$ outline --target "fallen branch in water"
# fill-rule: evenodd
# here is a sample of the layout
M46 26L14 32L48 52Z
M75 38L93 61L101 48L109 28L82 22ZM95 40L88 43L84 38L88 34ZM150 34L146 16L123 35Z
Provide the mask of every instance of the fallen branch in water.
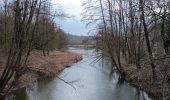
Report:
M74 88L75 91L77 89L71 84L73 83L77 81L77 80L70 82L68 82L58 76L57 77L57 78L67 84L73 88Z

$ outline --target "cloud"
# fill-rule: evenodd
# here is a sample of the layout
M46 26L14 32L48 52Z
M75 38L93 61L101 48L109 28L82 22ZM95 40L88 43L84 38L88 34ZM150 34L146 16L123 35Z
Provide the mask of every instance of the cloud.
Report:
M88 35L86 34L88 30L85 28L85 24L81 22L80 22L82 15L81 17L82 10L83 12L83 8L82 6L83 0L52 0L52 3L55 4L59 4L61 5L64 12L72 16L76 16L74 18L70 18L63 21L59 20L56 20L56 24L57 23L61 25L59 26L67 32L71 34L78 35Z
M53 2L63 4L73 4L79 6L81 5L82 1L83 0L53 0Z
M80 14L81 13L83 9L81 5L82 5L83 0L52 0L52 3L56 4L60 4L65 12L69 14L73 15L77 17L81 17Z

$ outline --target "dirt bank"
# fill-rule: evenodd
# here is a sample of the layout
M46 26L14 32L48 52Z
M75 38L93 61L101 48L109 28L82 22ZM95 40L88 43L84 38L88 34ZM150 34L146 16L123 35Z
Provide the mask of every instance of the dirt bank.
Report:
M72 64L77 62L82 59L82 57L81 55L68 52L60 51L52 51L49 56L43 56L42 52L36 51L32 51L30 55L27 64L28 67L26 72L20 77L19 82L13 89L13 91L18 89L23 88L27 86L32 82L34 82L37 78L50 77L54 77L60 72L64 69L71 66ZM0 59L0 73L2 73L2 71L5 65L6 58L5 56L1 56Z
M125 72L125 76L124 79L130 83L132 85L140 89L141 90L143 90L149 94L153 99L154 100L170 100L170 67L170 58L165 58L167 59L162 59L156 60L154 61L156 66L156 77L154 80L152 77L152 70L150 66L149 62L144 61L144 63L143 61L140 69L139 69L134 65L129 65L123 66L123 71ZM164 98L164 99L161 98L165 97Z

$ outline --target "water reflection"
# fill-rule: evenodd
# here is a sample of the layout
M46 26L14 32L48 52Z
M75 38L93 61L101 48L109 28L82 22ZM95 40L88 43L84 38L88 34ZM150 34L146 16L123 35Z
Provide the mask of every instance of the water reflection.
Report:
M95 59L96 58L96 54L95 50L88 50L80 49L70 48L70 51L73 52L82 54L84 59L81 61L75 64L71 67L64 70L59 76L61 78L70 83L72 83L72 86L69 85L57 78L57 77L51 80L42 80L38 82L33 83L26 91L27 91L27 100L149 100L149 99L145 93L136 89L136 88L131 87L128 83L124 82L122 84L118 84L118 80L119 78L118 74L114 73L113 74L111 78L110 75L111 71L110 70L112 66L111 65L108 61L108 60L104 59L104 60L100 59L95 65L92 63Z

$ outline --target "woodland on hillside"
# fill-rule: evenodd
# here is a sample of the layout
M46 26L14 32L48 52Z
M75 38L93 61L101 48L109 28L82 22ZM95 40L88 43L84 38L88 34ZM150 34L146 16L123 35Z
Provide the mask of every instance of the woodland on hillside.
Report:
M2 0L0 8L0 54L3 58L3 56L7 56L6 66L0 74L0 98L7 94L10 90L11 88L17 84L19 77L25 72L23 71L27 69L26 61L27 62L29 56L31 51L36 50L41 51L43 56L48 56L49 52L53 50L65 48L67 44L67 38L65 32L56 25L55 20L56 17L62 17L62 18L66 16L67 15L62 12L56 12L49 0ZM1 67L0 65L1 69L2 71L2 65Z
M157 98L153 100L169 100L170 96L170 54L170 1L168 0L86 0L83 5L84 9L82 21L86 22L87 26L91 27L95 25L94 29L90 31L92 34L96 33L97 41L97 49L102 50L101 56L105 55L109 57L112 62L114 67L120 74L122 78L130 82L136 86L157 97Z

